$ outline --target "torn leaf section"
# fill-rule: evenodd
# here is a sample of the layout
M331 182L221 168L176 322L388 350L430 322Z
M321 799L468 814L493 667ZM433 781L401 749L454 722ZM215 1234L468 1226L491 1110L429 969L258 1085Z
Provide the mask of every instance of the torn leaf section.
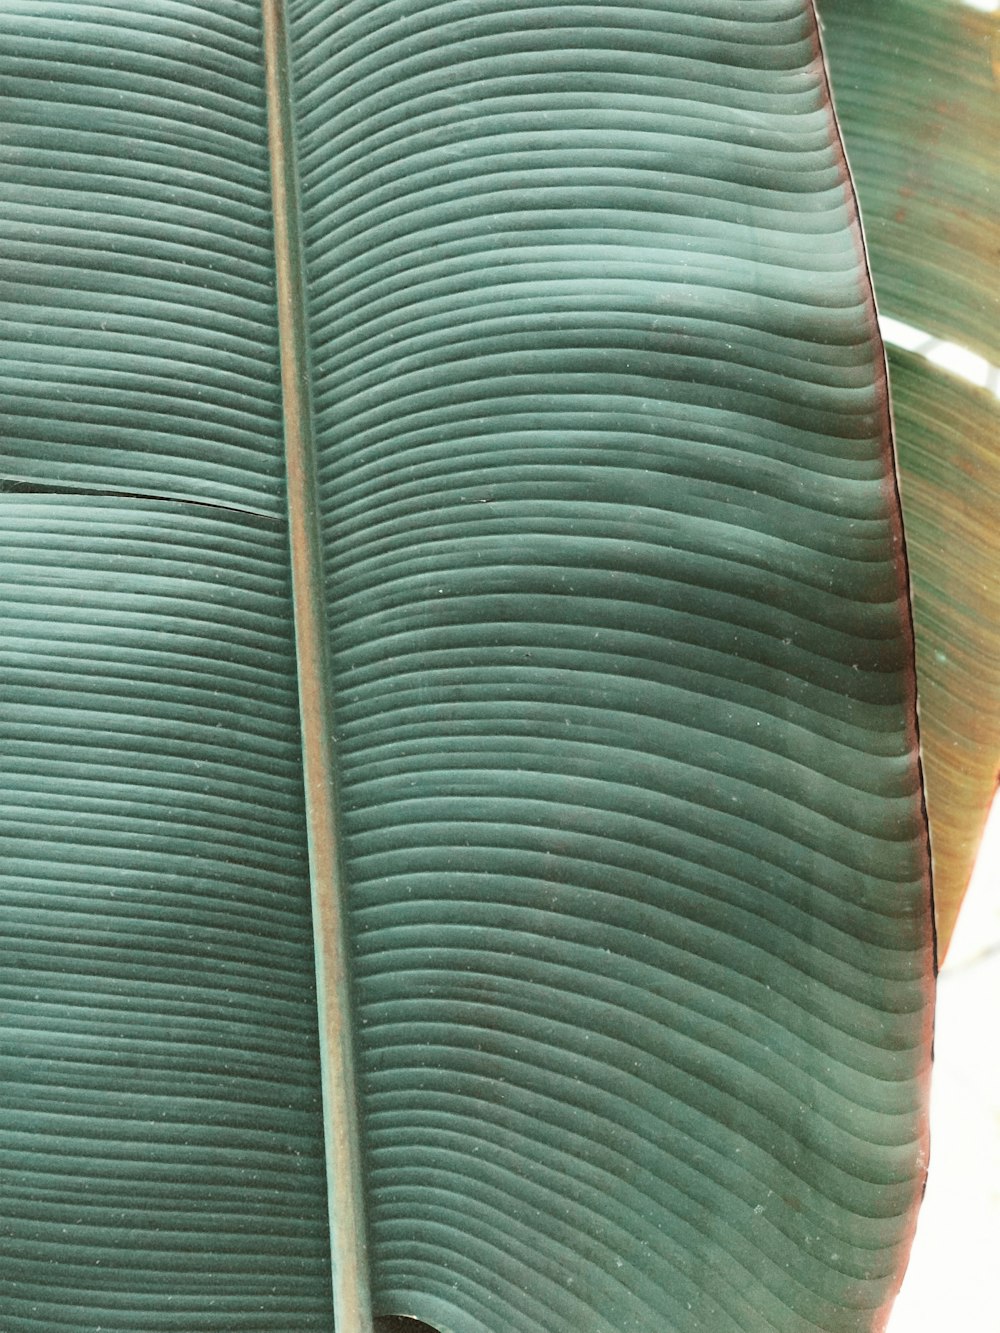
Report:
M58 2L5 9L2 73L5 100L0 209L4 221L3 328L0 333L3 475L15 479L212 501L280 516L283 506L275 307L259 5L248 0L127 6Z

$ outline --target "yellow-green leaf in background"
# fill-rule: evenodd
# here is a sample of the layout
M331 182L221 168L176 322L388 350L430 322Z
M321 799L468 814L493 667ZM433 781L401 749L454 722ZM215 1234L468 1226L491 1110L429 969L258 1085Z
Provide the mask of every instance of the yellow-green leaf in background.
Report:
M896 435L913 591L922 738L933 855L939 957L943 957L967 886L1000 766L1000 330L1000 221L997 150L1000 139L1000 15L954 0L821 0L837 108L861 199L877 294L889 349Z

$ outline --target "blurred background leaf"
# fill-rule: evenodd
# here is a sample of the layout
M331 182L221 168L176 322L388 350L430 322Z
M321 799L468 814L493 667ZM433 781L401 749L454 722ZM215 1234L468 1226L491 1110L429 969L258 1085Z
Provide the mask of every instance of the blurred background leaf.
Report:
M934 866L939 957L943 959L970 876L996 783L1000 748L1000 404L997 277L1000 243L997 173L1000 109L997 95L998 14L955 0L819 0L835 101L860 199L889 361L914 604L922 740Z

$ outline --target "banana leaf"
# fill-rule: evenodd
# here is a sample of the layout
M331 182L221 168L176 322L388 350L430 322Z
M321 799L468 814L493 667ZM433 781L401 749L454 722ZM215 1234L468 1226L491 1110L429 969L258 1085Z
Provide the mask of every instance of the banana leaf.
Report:
M924 1177L933 949L927 845L916 745L913 652L882 353L855 211L809 5L799 0L501 4L494 0L251 3L247 0L3 0L3 517L5 910L2 1327L12 1333L364 1332L406 1315L445 1333L816 1333L879 1329L901 1276Z
M1000 470L1000 389L996 257L1000 249L1000 221L995 200L1000 101L997 96L997 17L952 0L823 0L821 7L836 101L861 199L881 312L905 330L907 346L889 348L902 495L912 577L922 737L933 855L939 957L943 959L971 873L1000 769L1000 661L995 629L1000 620Z

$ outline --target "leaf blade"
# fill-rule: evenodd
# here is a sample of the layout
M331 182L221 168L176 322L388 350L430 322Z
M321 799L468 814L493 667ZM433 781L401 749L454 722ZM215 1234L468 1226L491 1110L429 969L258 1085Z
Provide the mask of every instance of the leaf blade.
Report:
M957 3L937 5L911 0L876 7L861 0L823 0L837 99L865 213L882 313L905 324L925 358L916 360L897 348L891 350L900 466L914 584L914 609L934 868L939 961L944 957L973 865L1000 767L1000 683L994 630L993 570L1000 555L995 533L1000 481L986 444L995 436L1000 412L995 394L964 385L926 357L937 349L998 364L994 262L999 230L993 200L992 144L1000 127L992 62L996 18Z
M337 728L343 779L378 1309L418 1313L448 1331L663 1328L870 1326L893 1288L920 1179L928 956L919 813L909 741L907 656L869 311L804 7L770 0L746 23L706 1L646 7L525 6L515 26L501 6L295 7L296 77ZM206 1328L226 1327L231 1309L203 1313ZM167 1307L131 1322L172 1326ZM600 127L617 116L612 157Z
M280 530L193 506L23 495L0 497L7 535L2 562L4 593L5 901L9 944L3 963L5 1022L4 1318L10 1328L57 1330L100 1322L108 1329L326 1328L329 1306L315 1000L285 558Z
M711 5L525 6L460 5L291 6L319 476L359 1017L376 1307L459 1333L532 1329L869 1327L894 1288L921 1169L930 935L911 722L900 727L911 685L878 346L804 7L770 4L746 22ZM852 1214L850 1173L866 1177L874 1194ZM791 1103L812 1108L814 1132L790 1128ZM874 1072L883 1058L893 1070L888 1091Z
M3 330L5 367L4 474L19 481L145 493L229 504L279 516L282 503L278 364L259 14L255 6L225 0L211 14L196 4L109 9L55 5L6 16L5 73L9 99L3 190L9 241L5 281L12 317Z

